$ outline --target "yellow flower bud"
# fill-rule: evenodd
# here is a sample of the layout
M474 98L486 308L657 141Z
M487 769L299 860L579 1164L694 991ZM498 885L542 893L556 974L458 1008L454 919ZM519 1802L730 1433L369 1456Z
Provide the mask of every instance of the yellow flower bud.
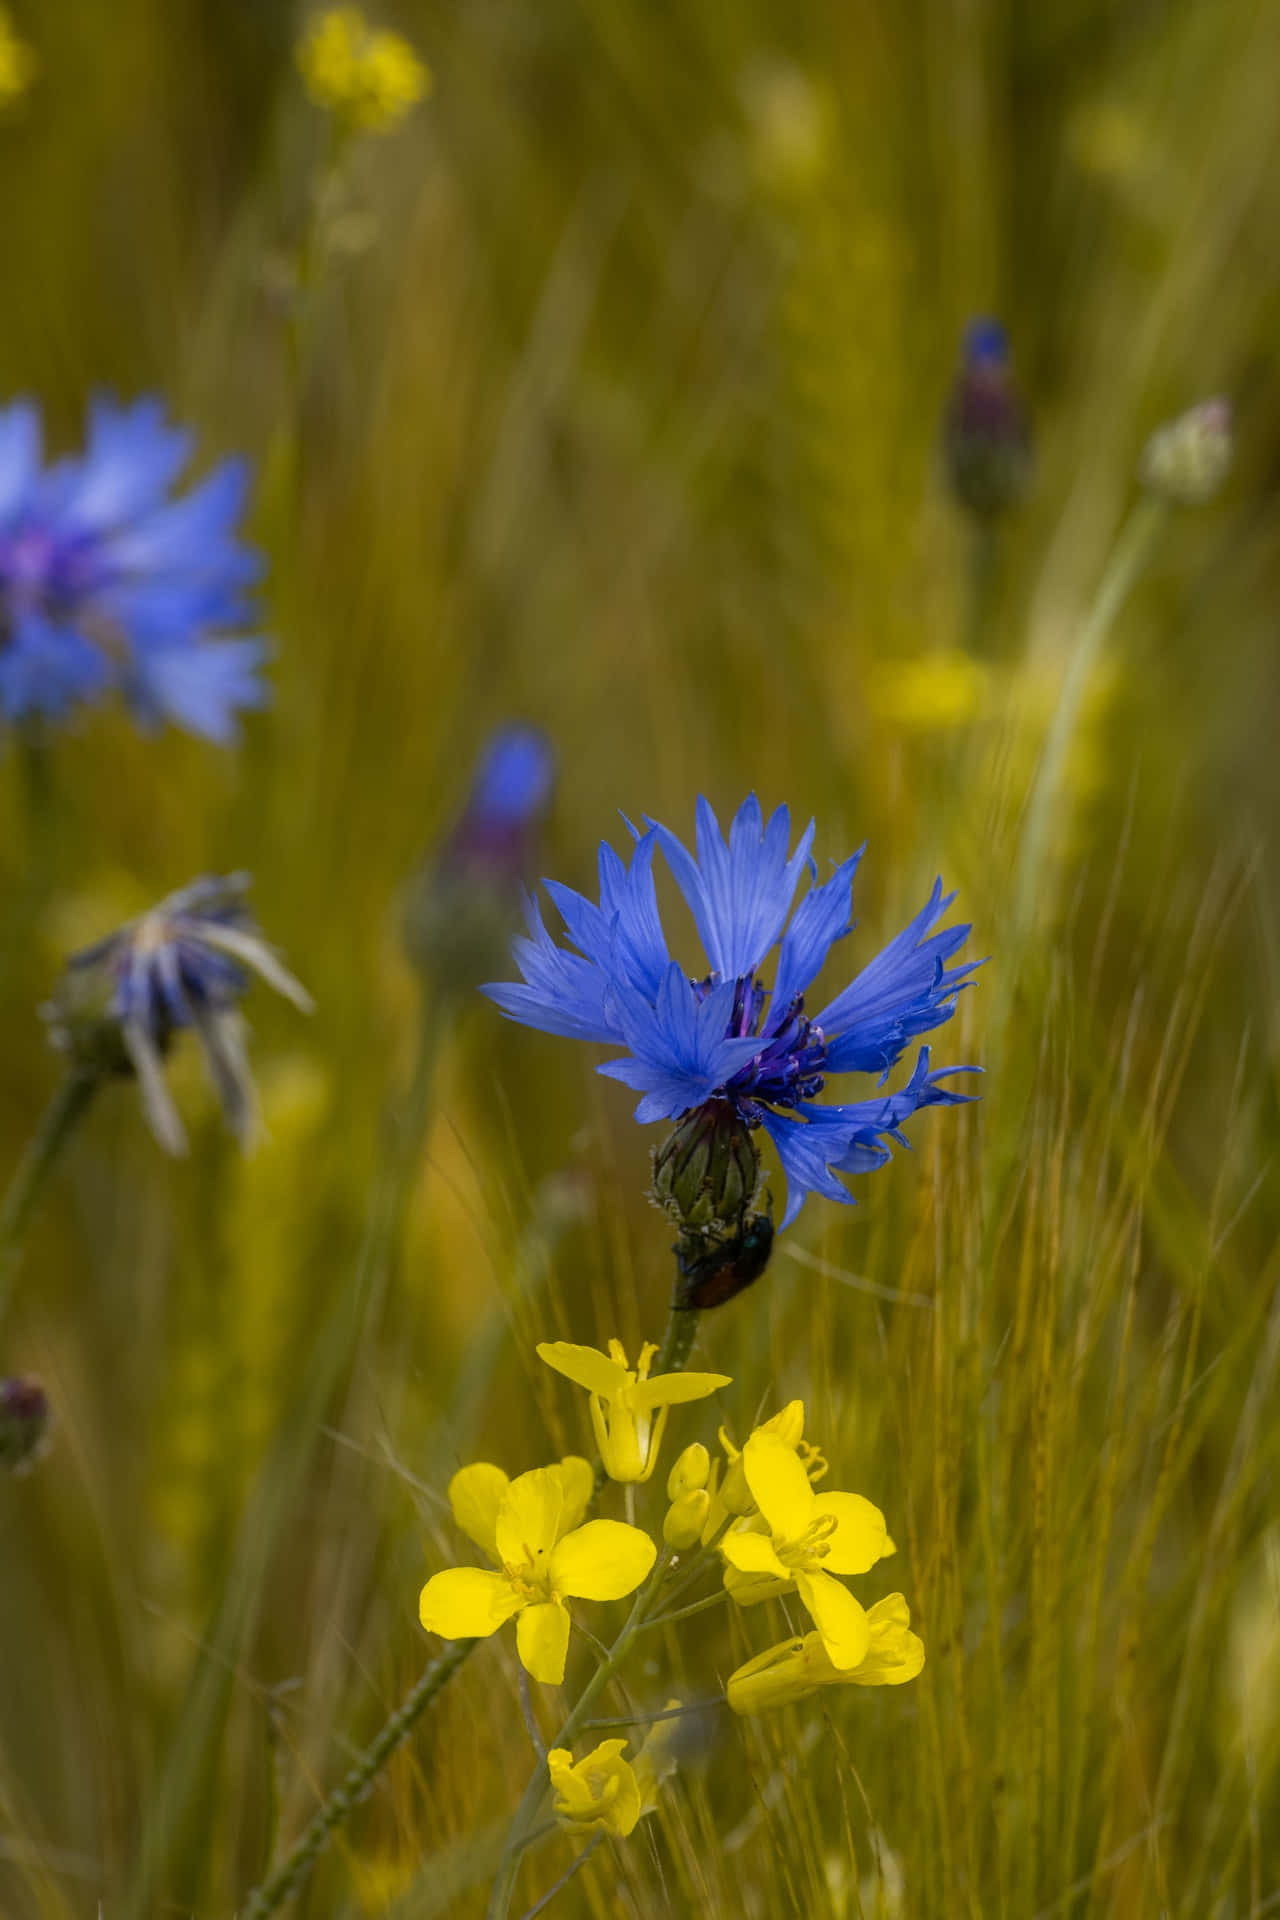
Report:
M684 1449L678 1457L668 1477L667 1486L668 1498L673 1502L694 1491L707 1487L711 1464L708 1450L702 1443L692 1443Z
M664 1519L663 1537L666 1544L678 1551L690 1549L698 1543L710 1509L710 1497L705 1489L695 1489L676 1498L672 1503Z

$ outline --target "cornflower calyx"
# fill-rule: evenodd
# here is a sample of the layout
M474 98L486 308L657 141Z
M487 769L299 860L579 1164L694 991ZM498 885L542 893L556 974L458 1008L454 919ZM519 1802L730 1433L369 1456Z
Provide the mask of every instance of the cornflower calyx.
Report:
M512 1480L489 1462L464 1468L450 1481L449 1495L455 1521L495 1564L497 1571L456 1567L434 1575L421 1591L419 1616L424 1629L450 1639L487 1637L515 1616L518 1654L528 1673L545 1684L559 1685L564 1676L570 1628L567 1599L619 1599L634 1591L650 1572L658 1551L649 1536L633 1525L601 1519L581 1524L595 1480L589 1462L573 1456L556 1466L532 1470Z
M635 1369L629 1368L625 1351L618 1340L610 1339L607 1354L592 1348L564 1342L542 1343L535 1348L541 1360L589 1392L591 1423L607 1475L616 1482L646 1482L655 1468L670 1406L704 1398L732 1382L726 1375L681 1372L649 1378L649 1368L658 1349L653 1343L642 1346Z
M865 1610L833 1575L862 1573L893 1550L881 1512L861 1496L842 1493L816 1494L807 1473L793 1448L780 1436L756 1430L743 1449L742 1466L759 1515L728 1532L718 1543L726 1564L725 1587L738 1604L749 1605L792 1587L813 1619L832 1664L842 1670L854 1667L867 1651L869 1635Z

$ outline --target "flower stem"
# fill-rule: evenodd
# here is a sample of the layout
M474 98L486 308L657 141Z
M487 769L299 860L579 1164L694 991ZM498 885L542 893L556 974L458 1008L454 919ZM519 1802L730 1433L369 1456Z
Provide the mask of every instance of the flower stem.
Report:
M251 1892L240 1911L240 1920L266 1920L296 1891L333 1830L341 1824L368 1790L378 1773L411 1732L417 1721L478 1642L462 1642L427 1667L417 1684L333 1792L324 1801L285 1860L265 1882Z
M655 1616L641 1623L640 1631L661 1627L692 1616L724 1603L728 1597L726 1590L720 1590L690 1605Z
M0 1207L0 1322L4 1317L20 1253L22 1239L36 1201L50 1171L90 1103L98 1085L98 1075L82 1069L73 1069L63 1080L49 1104L15 1172Z
M1015 923L1020 936L1028 934L1045 891L1044 866L1051 825L1057 813L1066 760L1076 731L1084 698L1109 630L1141 572L1168 511L1162 502L1145 496L1133 508L1116 541L1068 665L1038 767L1019 848L1015 879Z
M551 1744L556 1747L567 1747L581 1727L593 1702L614 1676L644 1618L646 1608L660 1586L669 1562L669 1553L662 1552L637 1595L628 1618L609 1651L608 1659L597 1668ZM522 1854L529 1843L532 1826L549 1784L545 1765L535 1769L512 1821L502 1859L486 1911L486 1920L506 1920Z
M699 1310L672 1306L659 1352L651 1368L651 1375L655 1377L664 1373L684 1370L692 1350L700 1317Z

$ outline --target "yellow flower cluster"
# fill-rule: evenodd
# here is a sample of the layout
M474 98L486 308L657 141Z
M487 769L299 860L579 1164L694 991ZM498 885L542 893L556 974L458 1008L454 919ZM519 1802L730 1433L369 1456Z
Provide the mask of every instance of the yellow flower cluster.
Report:
M386 132L396 125L429 92L432 76L405 39L389 30L372 28L355 7L337 7L320 14L306 30L297 48L297 62L309 96L352 132Z
M37 68L37 61L34 52L17 34L7 10L0 9L0 107L7 106L22 96L30 87Z

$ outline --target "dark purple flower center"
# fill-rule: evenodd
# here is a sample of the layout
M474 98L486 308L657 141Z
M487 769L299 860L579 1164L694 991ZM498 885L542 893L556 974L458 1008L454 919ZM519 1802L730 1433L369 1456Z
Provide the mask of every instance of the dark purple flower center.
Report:
M814 1099L825 1086L826 1042L822 1030L804 1015L804 995L798 992L786 1007L764 1012L770 996L768 990L750 974L737 980L732 1014L726 1038L744 1038L758 1034L761 1042L760 1051L726 1083L725 1092L744 1121L752 1127L761 1124L764 1107L794 1108L799 1101ZM717 982L710 977L693 985L701 1001Z

